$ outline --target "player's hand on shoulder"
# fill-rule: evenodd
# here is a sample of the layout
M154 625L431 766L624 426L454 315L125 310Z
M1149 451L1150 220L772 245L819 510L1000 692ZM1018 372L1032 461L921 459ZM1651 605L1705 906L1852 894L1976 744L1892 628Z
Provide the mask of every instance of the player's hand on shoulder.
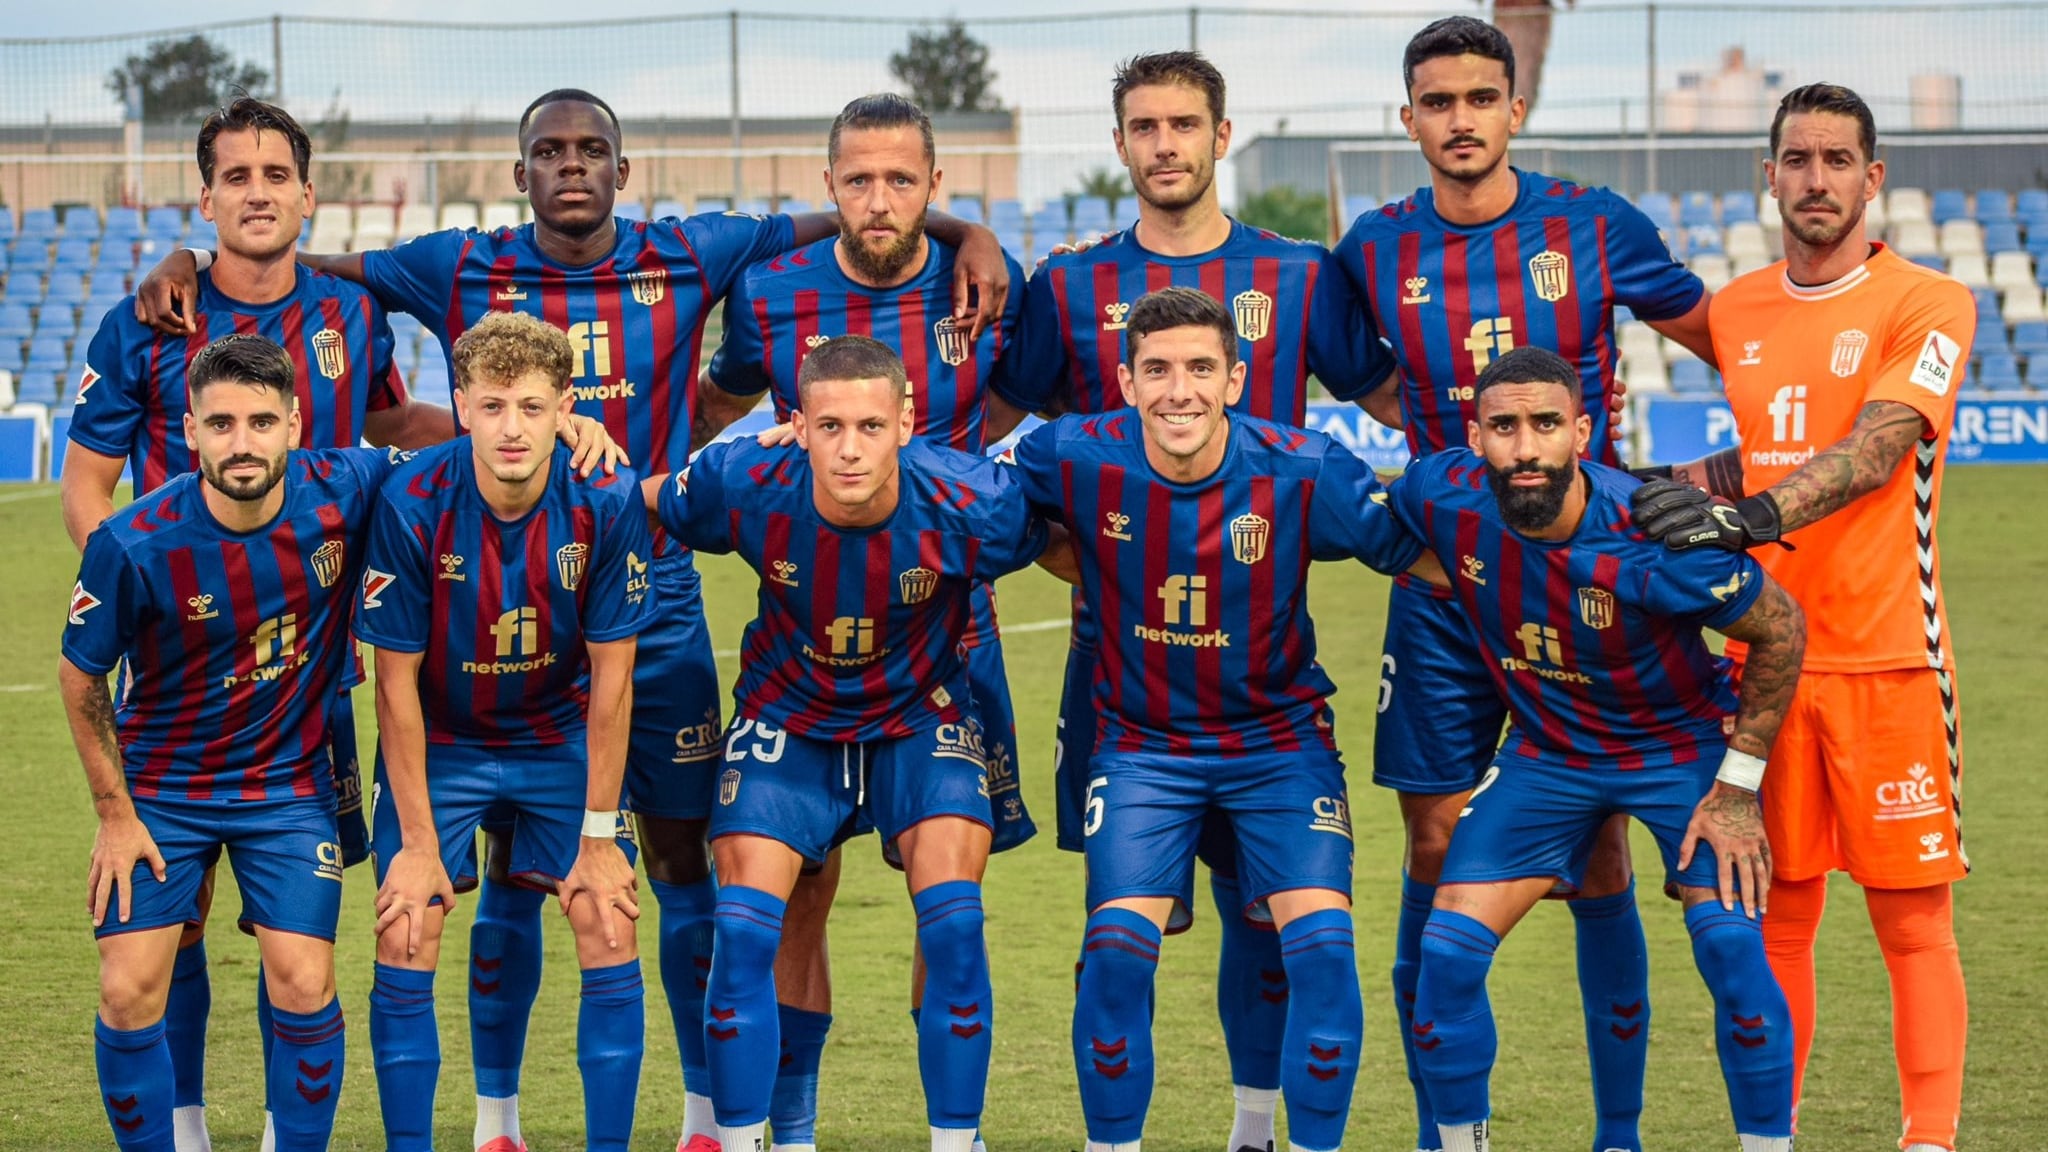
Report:
M757 445L763 448L776 448L796 442L796 436L793 425L787 421L772 425L758 433L755 438Z
M580 478L587 478L600 466L608 476L614 474L618 466L632 464L625 449L613 439L601 421L585 415L571 414L561 425L558 436L562 444L572 450L571 467Z
M579 897L586 900L595 908L608 947L617 948L619 923L614 913L621 913L629 920L637 921L639 914L636 872L615 839L586 837L580 838L578 855L568 874L558 885L558 898L564 916L573 916L572 906Z
M1010 273L1008 259L993 232L982 226L969 227L967 238L957 249L953 272L953 309L955 321L968 321L970 343L978 339L990 323L1000 321L1009 291Z
M1687 868L1702 841L1715 853L1718 890L1722 907L1732 911L1739 896L1747 916L1754 918L1765 913L1772 865L1757 792L1717 780L1695 809L1682 841L1678 862L1680 870Z
M415 955L420 947L429 907L437 896L442 902L444 913L454 910L455 893L438 851L407 845L394 856L376 898L376 934L381 938L387 931L401 926L407 937L406 956Z
M156 264L136 287L134 311L137 320L163 333L179 336L189 336L196 331L192 318L196 312L198 296L198 270L192 255L181 248L173 251Z
M166 879L166 866L162 855L139 816L131 807L124 813L102 817L95 836L88 876L88 906L95 928L102 926L109 907L109 897L118 891L120 922L127 923L133 909L132 888L136 864L147 860L155 880L160 883Z
M1631 516L1638 530L1674 550L1709 547L1738 552L1758 544L1780 541L1780 516L1776 502L1767 492L1731 503L1718 500L1693 485L1670 479L1651 479L1631 493Z

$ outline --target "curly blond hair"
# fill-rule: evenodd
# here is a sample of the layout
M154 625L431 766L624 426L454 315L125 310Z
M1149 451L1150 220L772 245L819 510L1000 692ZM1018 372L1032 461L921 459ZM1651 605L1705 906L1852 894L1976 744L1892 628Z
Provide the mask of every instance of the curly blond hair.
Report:
M545 373L558 391L567 387L574 369L575 353L565 333L532 316L514 312L492 312L460 336L453 345L452 358L456 387L465 389L478 380L495 383L508 383L534 372Z

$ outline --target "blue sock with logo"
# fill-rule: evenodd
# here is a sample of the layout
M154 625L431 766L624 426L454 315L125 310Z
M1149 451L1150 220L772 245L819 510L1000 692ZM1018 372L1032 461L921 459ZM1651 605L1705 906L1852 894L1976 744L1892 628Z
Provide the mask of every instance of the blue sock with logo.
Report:
M1433 1113L1440 1128L1477 1124L1490 1116L1489 1078L1497 1053L1497 1033L1485 982L1500 938L1482 923L1458 913L1437 909L1431 912L1421 943L1421 967L1411 1033Z
M434 973L377 963L370 999L370 1026L372 1055L379 1091L387 1152L431 1152L434 1104L441 1062L434 997Z
M345 1068L345 1025L337 998L315 1013L301 1014L272 1009L274 1042L268 1074L268 1096L272 1111L276 1152L325 1152L331 1139Z
M1685 922L1691 936L1696 964L1715 1001L1715 1039L1737 1133L1747 1136L1790 1137L1792 1130L1793 1037L1788 1004L1781 988L1768 967L1760 921L1748 918L1740 909L1726 910L1711 901L1686 909Z
M979 1124L984 1105L992 1046L993 996L984 933L985 918L980 883L959 879L934 885L911 898L917 918L917 936L926 960L925 1001L918 1022L919 1064L926 1100L929 1126L938 1129L975 1129Z
M710 1077L705 1065L704 1001L711 964L714 932L713 919L718 893L716 882L708 878L693 884L679 885L656 880L648 881L660 911L658 950L659 970L677 1040L684 1083L688 1092L708 1096Z
M1597 1121L1594 1148L1640 1152L1639 1120L1642 1109L1650 1018L1647 947L1632 881L1626 891L1603 897L1568 901L1576 926L1577 969L1585 1021Z
M177 951L162 1025L173 1068L173 1107L204 1106L204 1076L206 1035L211 1003L211 991L205 943L202 939ZM260 996L261 985L259 980L259 1015L268 1002Z
M519 1094L524 1050L532 1008L540 988L543 952L541 926L546 893L485 878L479 887L476 916L470 933L471 949L468 1001L477 1096L501 1099Z
M1155 1079L1151 1028L1151 994L1158 964L1161 931L1144 917L1125 909L1103 908L1089 915L1084 933L1083 955L1072 1029L1072 1040L1088 1141L1113 1144L1140 1140Z
M577 1037L577 1062L583 1080L587 1152L627 1152L632 1132L645 1043L644 987L638 959L615 965L583 970Z
M163 1021L133 1030L116 1030L96 1018L94 1034L99 1089L117 1147L127 1152L160 1152L173 1146L174 1071Z
M1400 910L1398 915L1392 980L1397 1018L1407 1072L1415 1100L1418 1130L1415 1148L1433 1150L1440 1148L1440 1136L1417 1060L1413 1031L1417 986L1421 964L1421 943L1423 931L1431 913L1436 885L1418 881L1403 873Z
M1281 953L1281 935L1267 927L1255 925L1246 918L1242 892L1235 878L1211 871L1211 886L1222 930L1217 979L1217 1007L1234 1086L1272 1090L1280 1087L1282 1046L1289 1005L1289 984Z
M705 1044L714 1113L720 1128L741 1128L764 1123L768 1117L780 1047L773 964L782 931L786 902L758 889L723 884L716 904L713 961L706 993Z
M818 1106L817 1101L818 1073L822 1054L833 1019L831 1013L820 1013L777 1004L781 1049L771 1100L769 1118L775 1144L814 1144Z
M1299 992L1286 1015L1280 1083L1287 1110L1290 1145L1306 1150L1333 1152L1342 1144L1358 1070L1365 1022L1357 971L1352 915L1348 909L1326 909L1297 918L1279 932L1279 948L1290 985Z

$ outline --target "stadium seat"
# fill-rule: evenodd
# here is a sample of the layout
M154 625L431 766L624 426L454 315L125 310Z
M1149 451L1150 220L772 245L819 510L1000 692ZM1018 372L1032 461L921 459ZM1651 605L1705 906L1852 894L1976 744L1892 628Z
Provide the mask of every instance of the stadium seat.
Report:
M184 207L173 205L160 205L148 208L145 219L146 230L149 234L182 233L186 226Z
M1073 230L1079 236L1098 235L1111 230L1112 222L1109 203L1106 198L1098 196L1082 196L1076 198L1073 204Z
M482 228L487 231L495 231L508 228L516 228L522 223L521 202L500 200L484 204L482 216Z
M1716 197L1711 193L1702 191L1687 191L1681 195L1679 203L1679 223L1683 228L1692 229L1719 225Z
M480 218L480 211L476 203L468 201L454 201L443 204L438 217L439 228L443 230L453 229L472 230L477 229Z
M1762 256L1746 256L1734 259L1732 267L1733 275L1737 278L1768 267L1772 262L1772 258L1767 255Z
M353 212L348 204L320 204L315 208L312 233L307 243L308 250L321 253L338 253L350 250L353 234Z
M67 237L83 237L89 239L97 238L101 233L101 219L97 209L87 205L71 205L65 209L62 216L61 235Z
M60 336L39 335L30 341L26 364L29 371L64 371L69 359L67 339Z
M1726 253L1733 260L1768 258L1769 251L1765 234L1762 225L1751 219L1730 224L1726 230Z
M54 259L54 266L61 269L78 270L89 268L93 262L93 242L88 239L67 237L59 242Z
M142 214L137 208L125 206L112 206L107 209L104 228L105 236L110 239L117 238L130 241L144 234Z
M80 272L58 269L51 273L43 296L47 302L75 304L83 300L86 294L84 277Z
M1891 190L1885 198L1886 204L1885 215L1889 222L1895 225L1902 222L1931 223L1932 219L1927 193L1920 188L1902 187Z
M694 210L697 214L723 212L729 210L731 206L731 201L728 197L706 196L696 198Z
M1758 202L1755 194L1748 191L1735 191L1722 194L1721 203L1721 218L1724 225L1732 225L1739 222L1755 222L1758 215Z
M20 341L8 339L0 342L0 373L5 373L12 377L19 377L25 368L25 358Z
M818 205L806 198L782 198L777 209L780 214L793 215L800 215L814 212L818 210Z
M2008 193L2001 189L1981 189L1973 197L1973 215L1981 223L1985 223L2010 221L2014 218L2011 199Z
M12 210L0 204L0 241L11 241L16 234L16 224Z
M1946 273L1948 269L1948 262L1947 258L1938 254L1918 254L1910 257L1911 262L1938 272Z
M2027 188L2018 192L2015 199L2015 215L2035 215L2048 214L2048 189L2040 188Z
M217 248L218 238L215 223L201 219L195 219L191 224L184 240L187 245L205 248Z
M1951 256L1948 271L1950 276L1970 287L1986 286L1990 283L1988 270L1985 256L1980 252L1965 252Z
M671 198L657 198L650 211L650 219L684 218L690 214L688 209L681 201Z
M61 340L70 340L78 334L78 322L72 309L59 305L50 305L40 309L32 333L23 333L21 339L30 335Z
M0 347L9 342L17 342L27 339L34 331L35 323L30 307L25 304L0 305Z
M993 227L994 231L1001 247L1013 257L1021 262L1028 275L1032 269L1032 263L1023 259L1027 249L1022 228L1008 229L1001 227Z
M1688 260L1688 265L1710 291L1717 292L1727 285L1733 274L1730 262L1727 256L1716 253L1697 255Z
M1689 255L1710 254L1721 254L1723 250L1722 234L1719 227L1712 225L1699 225L1685 228L1683 232L1685 250Z
M351 246L352 252L389 247L393 240L396 228L396 210L394 205L387 203L369 203L358 206Z
M957 218L970 223L981 223L984 218L981 202L977 197L967 196L954 196L948 203L946 211Z
M437 228L438 213L433 205L423 202L408 202L398 207L392 243L400 243L433 231Z
M1778 202L1774 195L1766 195L1758 201L1757 221L1770 235L1779 232L1782 218Z
M2001 252L1991 257L1989 281L2000 289L2034 284L2033 259L2026 252Z
M1660 231L1669 232L1675 230L1678 218L1676 203L1669 194L1655 192L1646 192L1637 196L1635 202L1637 207Z
M0 410L10 409L15 403L15 373L11 370L4 368L0 368Z
M1942 189L1935 192L1932 203L1931 216L1933 221L1937 226L1959 219L1966 219L1970 217L1970 207L1968 195L1960 189Z
M1007 227L1021 232L1025 223L1025 216L1020 202L1012 198L994 198L987 204L989 226L1000 234Z
M1938 254L1940 250L1935 229L1931 224L1923 220L1895 220L1891 226L1890 237L1891 247L1901 255L1909 257Z
M768 200L760 198L746 198L737 202L733 210L757 216L764 216L771 213L771 206Z
M21 221L20 234L27 237L54 238L58 232L56 210L48 208L30 209L23 212Z
M1999 306L1999 294L1996 287L1988 286L1974 286L1972 290L1976 311L1978 318L1980 343L1984 325L1997 319Z
M126 287L117 283L108 291L95 290L85 301L80 312L82 324L90 324L94 332L104 317L114 309L121 306L127 294Z
M1060 201L1054 201L1042 206L1030 219L1030 235L1034 252L1042 255L1054 245L1064 243L1068 240L1068 224L1065 204Z
M2022 379L2018 362L2013 356L2003 353L1987 353L1981 359L1975 370L1972 382L1975 388L1987 391L2009 391L2021 387Z
M2031 322L2048 320L2048 312L2044 312L2041 290L2033 285L2023 285L2008 289L2003 297L2002 317L2007 325L2016 326Z
M41 303L43 299L42 282L40 276L19 272L10 276L4 294L0 294L0 307L19 305L32 308Z
M1712 370L1703 362L1697 359L1686 359L1669 364L1668 370L1670 389L1674 394L1705 394L1716 391Z
M2048 392L2048 358L2029 360L2024 377L2026 387L2037 392Z
M2016 354L2026 357L2031 361L2037 357L2048 357L2048 321L2029 321L2017 324L2012 328L2011 345Z
M42 371L31 368L19 377L16 388L15 406L26 405L38 405L49 407L56 405L60 390L60 377L56 372Z
M1985 246L1982 228L1976 221L1966 218L1952 219L1938 226L1938 239L1941 252L1951 256L1966 253L1984 253Z
M2017 252L2023 250L2018 223L2009 220L1987 222L1983 226L1983 244L1987 253L1992 254L2007 252Z

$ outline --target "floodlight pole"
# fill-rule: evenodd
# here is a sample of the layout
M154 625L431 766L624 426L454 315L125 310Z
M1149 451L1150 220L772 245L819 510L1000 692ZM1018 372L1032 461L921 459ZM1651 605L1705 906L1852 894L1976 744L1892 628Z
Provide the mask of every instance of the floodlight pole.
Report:
M1646 68L1647 105L1645 162L1646 166L1646 192L1656 192L1659 186L1658 165L1658 104L1656 50L1657 42L1657 10L1655 2L1647 5Z
M732 151L731 170L731 204L736 207L742 198L743 159L741 153L743 138L741 115L740 48L740 12L735 8L729 12L730 143Z

